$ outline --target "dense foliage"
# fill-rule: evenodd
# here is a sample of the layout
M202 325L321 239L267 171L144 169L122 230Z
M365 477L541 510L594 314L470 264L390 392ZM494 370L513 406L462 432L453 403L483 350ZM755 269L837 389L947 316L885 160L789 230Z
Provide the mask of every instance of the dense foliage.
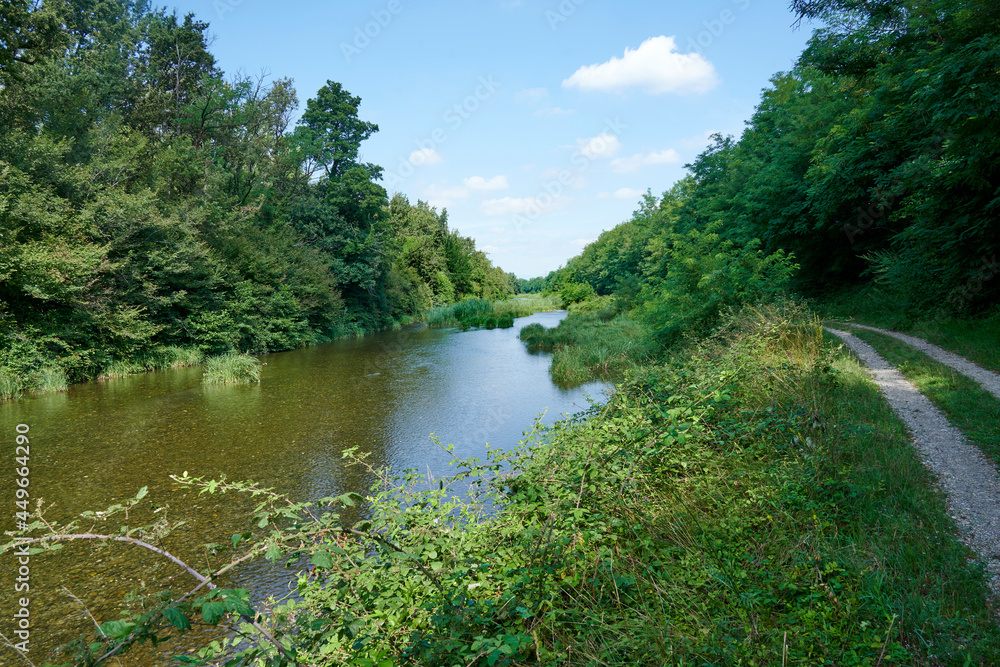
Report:
M740 139L715 135L712 144L689 165L690 175L658 198L648 193L632 219L606 232L561 270L521 286L562 292L566 286L586 282L600 295L615 295L620 310L634 311L667 343L684 330L700 331L714 319L717 307L766 297L784 289L822 298L850 286L875 285L898 306L920 313L935 308L954 315L986 311L1000 303L1000 224L1000 174L995 157L1000 153L1000 7L995 2L946 0L798 0L792 4L802 17L824 20L826 27L816 32L793 70L775 76Z
M448 229L447 215L397 196L390 200L378 182L381 168L358 160L359 145L379 128L358 118L359 99L330 81L308 101L297 127L290 124L299 102L290 80L223 75L208 48L208 25L190 15L181 18L133 0L75 0L61 4L16 1L3 4L0 40L0 376L10 396L24 390L100 376L113 366L160 359L175 347L209 353L273 351L390 326L431 307L469 297L500 298L513 292L512 278L493 266L472 240Z

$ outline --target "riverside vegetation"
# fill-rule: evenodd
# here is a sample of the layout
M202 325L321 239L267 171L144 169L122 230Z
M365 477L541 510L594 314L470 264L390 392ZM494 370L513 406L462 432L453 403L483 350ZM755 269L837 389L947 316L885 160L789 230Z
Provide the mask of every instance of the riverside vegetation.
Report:
M296 597L253 605L248 590L212 588L217 577L191 568L193 590L138 591L130 608L54 658L68 664L94 665L135 645L212 624L227 628L226 637L179 657L187 664L355 665L424 664L461 665L991 665L1000 663L1000 630L982 566L959 539L941 496L898 421L858 362L823 333L818 314L897 324L995 368L1000 286L984 268L998 247L995 110L1000 62L1000 8L987 2L794 0L798 15L825 21L792 71L776 75L740 140L719 136L689 167L692 174L659 197L647 193L632 219L605 233L557 272L519 285L560 300L572 313L554 330L524 327L526 345L553 351L553 373L567 382L602 374L618 383L608 403L550 427L537 426L516 449L491 451L487 461L456 461L454 476L430 481L414 471L379 471L381 482L369 492L307 502L275 494L252 482L176 476L178 486L205 495L249 494L259 502L253 522L216 548L215 575L253 558L268 558L297 571ZM977 394L967 404L932 365L913 360L907 370L965 421L977 443L996 455L988 399ZM66 525L42 514L25 534L39 551L91 530L96 514ZM488 295L456 291L482 299L433 314L439 325L501 325ZM120 542L183 528L163 523L141 528L124 524L127 502L99 515ZM411 296L448 295L448 283L415 259ZM361 170L329 191L362 185Z
M513 294L513 277L493 266L472 240L449 229L447 213L387 192L378 184L382 169L359 159L359 146L379 128L359 117L360 99L330 80L307 102L299 123L290 127L299 100L290 79L224 75L208 47L208 23L126 0L39 3L17 0L0 5L0 398L64 389L67 383L201 361L203 355L276 351L392 327L419 317L430 308L470 298L497 300Z
M231 625L252 643L221 639L181 658L187 664L208 664L223 658L237 664L361 665L666 664L990 665L1000 659L1000 634L980 564L970 558L903 429L854 358L826 341L818 319L802 305L790 302L725 315L714 333L630 374L607 404L551 427L538 426L519 448L491 451L488 461L456 461L454 476L431 481L414 471L380 472L381 482L363 499L355 493L305 504L248 483L177 476L179 486L215 496L250 494L259 501L252 525L215 550L233 555L211 566L217 573L255 556L298 568L297 597L253 608L244 589L136 594L131 610L66 650L64 661L87 665L139 642L207 624ZM28 530L40 551L74 534L92 532L92 516L64 526L48 517ZM123 535L163 534L170 525L129 527ZM113 534L122 506L101 517L102 531ZM365 519L351 519L359 502L368 508Z

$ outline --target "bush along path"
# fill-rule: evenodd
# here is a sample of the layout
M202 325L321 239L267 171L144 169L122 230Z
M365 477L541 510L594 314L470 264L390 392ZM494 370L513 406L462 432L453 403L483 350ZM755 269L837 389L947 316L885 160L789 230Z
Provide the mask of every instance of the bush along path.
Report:
M962 531L964 540L986 564L994 591L1000 594L1000 475L993 464L975 447L969 444L961 432L952 426L938 408L869 345L850 333L825 326L827 331L842 340L870 370L874 380L890 405L912 433L914 442L924 463L938 478L941 489L946 493L949 512ZM975 365L955 355L951 355L970 367ZM898 338L902 335L875 329ZM953 365L941 358L937 359L943 363ZM989 373L976 366L981 373ZM951 366L964 373L962 368Z

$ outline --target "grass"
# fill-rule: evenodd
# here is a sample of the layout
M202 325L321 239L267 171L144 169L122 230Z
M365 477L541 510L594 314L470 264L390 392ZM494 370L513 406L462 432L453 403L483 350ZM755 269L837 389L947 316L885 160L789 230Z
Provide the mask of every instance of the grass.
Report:
M592 574L562 598L600 621L546 626L553 653L595 664L829 664L990 665L1000 660L1000 632L994 624L982 569L971 562L929 474L910 444L907 432L853 356L826 345L817 320L804 313L787 317L772 311L739 314L715 336L675 355L673 365L635 370L636 380L620 388L610 409L552 446L565 449L538 459L527 478L588 488L581 503L594 518L575 525L577 535L618 524L618 539L589 547L589 559L571 569ZM596 460L606 469L619 453L650 446L656 456L628 466L611 485L587 478Z
M1000 432L997 428L997 417L1000 413L1000 400L980 387L977 383L951 368L930 358L922 352L896 339L877 333L859 329L851 329L854 334L874 347L888 362L894 366L945 414L948 420L985 454L1000 465Z
M204 361L204 353L196 348L183 348L176 345L156 348L133 359L115 360L109 363L98 375L97 379L102 381L107 380L121 379L131 375L165 369L173 369L196 365Z
M17 374L6 368L0 367L0 399L5 400L16 398L22 395L25 389L25 384Z
M512 327L514 319L530 315L537 312L559 308L557 300L534 297L501 301L489 301L481 299L468 299L455 304L433 308L428 314L428 325L432 327L442 327L457 326L464 330L471 328L483 327L488 329Z
M26 377L7 368L0 368L0 400L8 400L20 397L27 391L37 394L66 391L68 385L67 374L63 368L55 364L49 364L29 373Z
M919 337L964 357L986 368L1000 372L1000 310L976 317L957 318L940 313L907 307L904 300L876 287L845 293L818 306L824 316L830 319L843 322L851 321L896 331Z
M54 365L50 365L41 368L33 374L31 383L32 391L38 394L66 391L68 386L67 374L61 367Z
M121 379L131 375L146 372L147 370L146 366L138 361L134 360L116 360L109 363L98 376L98 381Z
M169 368L173 369L198 365L204 360L204 353L197 348L192 347L186 348L175 346L161 348L155 355L155 369L165 369Z
M232 384L255 383L260 381L260 374L261 364L259 360L249 354L233 352L206 359L203 382L207 384Z
M569 385L579 384L596 378L621 380L627 370L651 359L651 349L644 330L639 324L623 315L616 315L611 308L581 314L571 313L556 327L548 329L537 323L526 326L520 331L520 338L527 344L529 351L546 351L554 354L550 372L552 379L559 383Z

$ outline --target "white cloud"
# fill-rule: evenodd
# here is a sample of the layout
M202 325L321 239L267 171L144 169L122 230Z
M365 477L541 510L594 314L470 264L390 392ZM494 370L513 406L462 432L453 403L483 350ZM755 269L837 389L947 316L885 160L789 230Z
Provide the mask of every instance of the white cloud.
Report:
M572 246L579 247L581 248L586 246L595 241L597 239L575 239L568 242Z
M591 159L602 158L609 158L616 154L621 147L621 143L615 135L605 132L594 137L583 139L577 139L577 148L581 154Z
M422 148L411 153L408 159L410 163L416 166L426 166L440 163L443 159L441 155L433 148Z
M626 158L617 158L611 161L611 168L618 173L634 173L639 171L644 166L661 164L676 163L680 163L682 159L679 153L673 149L667 149L660 151L654 151L647 154L638 153Z
M644 194L642 191L629 188L622 188L617 190L613 194L614 198L619 199L626 199L635 200Z
M564 206L568 199L562 196L552 197L547 195L543 197L536 197L514 198L508 197L487 200L482 202L480 209L484 214L490 216L519 215L535 215Z
M465 186L473 190L483 190L487 191L508 189L509 185L506 176L502 175L498 175L488 180L480 176L475 176L462 180Z
M718 85L718 77L712 64L698 53L683 54L677 51L675 38L660 35L646 40L636 50L626 48L622 58L612 57L608 62L581 67L571 76L562 82L563 87L577 87L584 91L620 92L630 88L640 88L648 94L677 93L705 93Z
M542 108L535 111L533 115L540 117L546 117L568 115L575 112L572 110L568 110L558 107Z

